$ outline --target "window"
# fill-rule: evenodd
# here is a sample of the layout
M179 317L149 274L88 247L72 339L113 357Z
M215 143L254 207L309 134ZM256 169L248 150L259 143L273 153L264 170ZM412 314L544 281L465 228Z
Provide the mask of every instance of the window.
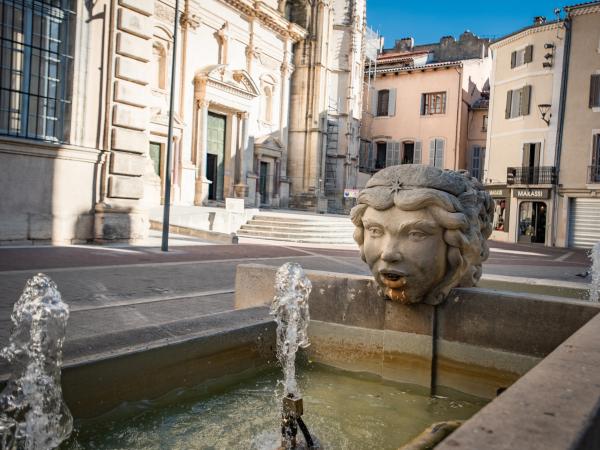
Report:
M389 90L380 90L377 94L377 116L388 116L389 96Z
M527 85L520 89L512 90L507 91L507 95L505 115L506 119L528 115L530 111L531 91L531 86Z
M482 126L482 132L487 132L488 122L488 115L483 115Z
M74 13L71 0L61 0L45 1L38 0L22 2L1 2L0 10L0 134L21 137L54 141L66 141L65 119L69 114L69 95L67 81L72 57L72 50L69 44L70 25L71 17Z
M593 135L592 152L592 165L590 168L590 183L600 183L600 133Z
M444 140L440 138L437 138L430 141L429 161L429 165L437 167L443 170L444 156L444 144L445 144Z
M478 146L473 146L471 150L470 164L469 171L472 177L476 178L477 180L481 181L482 177L484 160L485 148Z
M446 109L446 92L437 92L435 93L428 93L422 94L421 116L422 115L444 114Z
M376 154L375 165L374 169L378 170L381 169L385 168L386 163L387 147L387 143L385 142L378 142L376 145Z
M591 76L590 84L590 88L589 107L592 108L596 107L600 107L600 74L595 74Z
M534 46L530 45L522 49L511 52L511 68L519 67L520 66L532 62L533 58L532 59L533 53L533 47Z

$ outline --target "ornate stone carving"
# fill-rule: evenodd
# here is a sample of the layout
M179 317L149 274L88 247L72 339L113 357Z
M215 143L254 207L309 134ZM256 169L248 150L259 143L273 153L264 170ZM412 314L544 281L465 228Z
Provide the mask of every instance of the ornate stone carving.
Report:
M362 259L368 264L380 288L380 294L391 300L407 304L421 303L438 304L444 300L451 288L458 286L473 286L481 276L481 264L487 259L489 250L486 241L492 230L493 202L481 184L465 172L448 171L425 165L401 165L387 168L374 175L358 198L358 203L351 212L351 219L356 227L354 238L359 245Z
M184 11L180 17L180 24L182 28L190 28L194 30L200 26L201 22L199 17L195 14L191 13L188 11Z

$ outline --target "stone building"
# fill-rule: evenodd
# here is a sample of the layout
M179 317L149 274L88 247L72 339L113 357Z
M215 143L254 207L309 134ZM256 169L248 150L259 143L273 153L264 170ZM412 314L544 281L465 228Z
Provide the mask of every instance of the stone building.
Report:
M498 40L491 45L493 64L491 83L491 95L484 180L496 204L493 239L550 244L556 181L556 142L558 130L556 119L560 97L565 35L562 21L547 22L542 18L535 18L533 24ZM545 117L541 114L539 105L548 105Z
M351 206L344 203L344 189L356 187L358 168L358 157L362 100L362 84L365 46L364 37L366 21L366 0L321 0L313 2L294 0L289 2L290 18L308 31L308 37L297 44L294 63L295 69L292 79L289 143L289 175L292 179L290 204L294 208L336 212Z
M596 1L566 8L567 15L566 22L570 34L568 66L564 82L565 94L562 105L562 139L557 144L560 170L559 177L556 222L556 246L588 248L600 240L600 2Z
M484 178L490 192L496 201L496 217L493 238L516 242L529 242L555 246L590 247L600 239L600 130L600 1L565 7L565 18L548 23L543 17L536 17L532 25L502 38L492 45L493 66L486 164Z
M50 241L57 243L142 239L148 231L148 208L159 205L164 197L171 66L173 51L174 0L50 0L39 4L1 2L3 59L10 62L2 70L0 90L0 185L6 195L0 203L0 242ZM337 54L346 54L347 37L362 29L365 8L350 0L319 2L272 0L181 0L180 6L174 94L175 98L172 167L172 203L192 205L219 204L227 197L243 198L247 206L287 207L291 193L315 192L320 167L314 158L325 141L321 138L305 143L292 135L289 120L300 121L289 106L321 102L309 111L318 110L334 87L348 105L350 71L332 65L321 75L322 55L334 62ZM330 42L344 43L316 51L315 41ZM334 18L343 12L353 19L334 26ZM323 80L315 94L313 81L321 76ZM312 171L299 170L306 158ZM358 67L353 56L349 67ZM293 77L297 65L301 76Z
M481 39L469 32L464 32L457 41L451 37L443 37L437 44L415 45L412 38L398 40L393 48L383 50L377 58L377 64L366 70L365 81L365 107L361 131L360 174L359 187L363 187L372 173L390 165L416 163L429 164L448 169L467 169L480 178L485 150L485 129L491 60L488 56L489 39Z

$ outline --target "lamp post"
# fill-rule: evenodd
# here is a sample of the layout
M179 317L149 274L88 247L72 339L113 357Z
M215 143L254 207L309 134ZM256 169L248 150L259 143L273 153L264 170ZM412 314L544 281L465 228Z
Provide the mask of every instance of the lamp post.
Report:
M177 45L177 40L179 5L179 0L175 0L175 6L173 40L173 47L171 73L170 94L170 102L168 118L168 133L166 157L165 180L165 195L163 217L162 239L161 250L167 253L168 249L170 207L172 183L171 178L172 140L173 142L173 122L174 100Z
M539 104L538 107L540 111L542 120L547 123L548 127L550 124L550 119L552 115L549 111L550 111L551 105L549 104ZM548 115L548 118L546 118L546 115Z

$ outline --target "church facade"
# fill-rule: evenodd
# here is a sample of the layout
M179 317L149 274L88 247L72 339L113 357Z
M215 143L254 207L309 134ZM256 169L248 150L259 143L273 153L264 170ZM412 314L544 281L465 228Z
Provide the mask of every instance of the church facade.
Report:
M174 53L175 2L171 0L107 0L89 3L82 0L52 0L40 8L3 2L2 13L10 25L1 36L4 47L12 56L10 70L3 72L0 94L0 161L5 175L0 182L9 199L0 203L0 242L48 241L58 243L144 239L148 229L148 210L164 202L166 172L169 96L174 81L173 134L171 168L171 203L187 205L220 205L229 197L243 198L247 207L293 207L294 198L310 196L314 199L297 205L316 208L315 198L324 194L326 166L333 161L342 181L352 165L353 133L359 136L355 117L361 96L351 85L361 86L362 67L360 33L364 26L364 8L354 0L317 1L181 0L179 9L177 45ZM327 115L330 97L336 97L338 154L329 160L327 132L332 135L331 114ZM176 57L175 79L171 81L171 64ZM25 83L23 74L39 83ZM334 65L343 54L343 67ZM45 57L36 56L40 46ZM349 35L356 41L348 45Z

